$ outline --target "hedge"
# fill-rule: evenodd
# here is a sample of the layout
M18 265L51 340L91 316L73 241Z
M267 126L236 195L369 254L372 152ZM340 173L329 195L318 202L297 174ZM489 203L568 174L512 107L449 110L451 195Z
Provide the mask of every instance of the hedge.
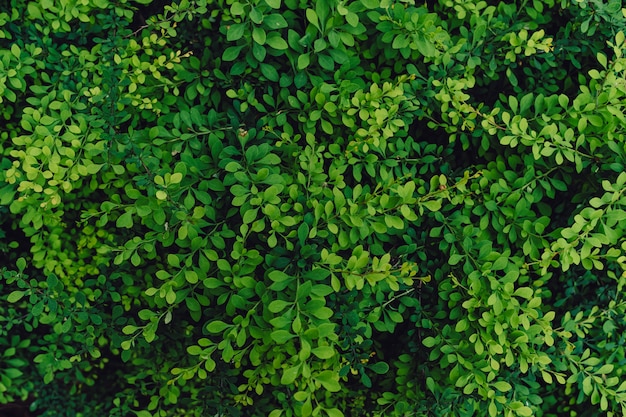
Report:
M39 416L523 416L626 415L626 320L626 145L625 12L619 0L426 1L402 0L179 0L14 0L0 15L0 112L4 120L0 135L0 404L22 404Z

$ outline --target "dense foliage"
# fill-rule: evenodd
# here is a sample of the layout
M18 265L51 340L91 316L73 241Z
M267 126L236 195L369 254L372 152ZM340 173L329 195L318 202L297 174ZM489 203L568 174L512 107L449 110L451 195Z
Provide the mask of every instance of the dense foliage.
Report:
M0 300L0 404L26 400L38 415L183 416L523 416L626 415L625 349L626 279L626 58L626 16L619 0L443 0L417 4L412 0L182 0L175 2L116 0L11 0L11 8L0 13L0 111L4 121L0 134Z

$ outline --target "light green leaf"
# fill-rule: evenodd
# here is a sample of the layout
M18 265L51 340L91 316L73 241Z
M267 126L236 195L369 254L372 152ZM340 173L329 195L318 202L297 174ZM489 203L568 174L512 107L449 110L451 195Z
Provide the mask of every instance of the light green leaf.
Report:
M269 35L266 41L267 45L277 50L285 50L288 48L288 44L284 39L279 36L273 36L269 37Z
M230 41L236 41L242 38L245 32L246 27L247 25L243 23L239 23L231 25L230 26L227 30L227 40Z
M505 381L498 381L493 384L496 389L501 392L507 392L511 390L512 388L511 384Z
M322 372L313 378L318 381L325 389L331 392L336 392L341 390L341 387L338 381L340 377L332 371L328 370Z
M289 306L293 304L293 302L290 302L282 300L274 300L269 304L268 309L270 311L274 313L278 313L282 311Z
M21 291L17 290L10 293L7 298L7 301L11 303L14 303L18 301L25 295L25 291Z
M133 212L127 211L117 218L116 222L116 226L119 228L132 228L133 224L132 213Z
M371 9L377 8L380 7L380 0L361 0L361 2L366 8Z
M281 378L281 384L286 385L292 384L300 373L300 371L301 365L299 364L297 365L286 369L283 374Z
M531 288L527 287L521 287L514 291L513 295L516 296L526 299L531 299L534 293L534 292Z
M272 14L264 17L264 24L267 28L276 30L277 29L282 29L288 27L288 23L287 22L283 16L279 14Z
M283 344L287 342L289 340L295 337L295 335L294 335L289 332L285 330L277 330L271 333L271 337L275 342L279 344Z
M238 46L233 46L226 48L221 58L225 61L234 61L239 55L241 51L244 47L246 45L242 45Z
M316 356L321 359L328 359L332 357L336 354L335 350L330 346L319 346L317 347L312 349L311 352L312 353Z
M428 201L420 203L429 210L433 212L435 212L439 211L442 207L442 201L440 200L430 200Z
M209 323L206 327L207 331L214 334L219 333L228 328L232 326L224 322L219 320L214 320Z

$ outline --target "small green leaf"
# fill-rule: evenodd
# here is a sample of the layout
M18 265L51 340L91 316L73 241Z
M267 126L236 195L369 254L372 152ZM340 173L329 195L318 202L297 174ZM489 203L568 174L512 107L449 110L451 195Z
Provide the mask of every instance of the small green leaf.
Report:
M442 207L442 201L440 200L431 200L421 203L421 204L429 210L433 212L435 212L439 211Z
M225 49L222 58L225 61L234 61L239 55L241 51L244 47L246 45L242 45L238 46L232 46Z
M333 357L336 353L334 349L332 347L328 346L319 346L317 347L312 349L311 352L312 353L316 356L321 359L328 359Z
M59 281L55 274L49 274L47 278L46 277L46 282L48 286L48 288L52 289L56 287Z
M315 11L314 10L310 8L306 10L306 17L308 21L312 24L321 32L321 28L319 24L319 20L317 15Z
M231 326L224 322L219 320L215 320L211 322L206 326L207 331L211 333L220 333Z
M511 384L505 381L498 381L493 384L495 388L501 392L507 392L511 390L512 388Z
M288 27L288 23L287 22L282 15L278 14L273 14L271 15L265 16L264 21L264 25L269 28L274 30L278 29L282 29Z
M274 82L278 82L279 80L279 75L277 71L273 65L266 64L261 62L260 67L261 71L264 76L269 80Z
M243 216L243 220L242 218L244 224L251 224L257 217L258 209L254 208L256 209L251 209L246 211Z
M431 336L424 338L423 342L423 345L429 348L431 348L440 342L435 338Z
M293 302L290 302L282 300L275 300L270 303L268 307L269 311L270 311L274 313L278 313L282 311L287 307L293 304Z
M318 381L325 389L331 392L336 392L341 390L341 387L338 381L339 379L338 375L329 370L321 372L313 378Z
M138 327L136 326L131 325L127 325L123 327L122 331L124 334L129 335L135 333L138 329Z
M268 275L271 280L275 282L282 282L288 280L293 277L288 275L284 272L279 270L273 270L275 271L271 271Z
M523 287L516 289L513 295L516 296L526 299L531 299L534 293L534 292L531 288L527 287Z
M285 330L277 330L271 333L271 337L275 342L279 344L283 344L287 342L289 340L295 337L295 335L294 335L289 332Z
M361 2L366 8L371 9L377 8L380 7L380 0L361 0Z
M463 255L457 254L452 254L449 259L448 262L448 264L452 266L456 265L463 259Z
M259 8L253 7L252 6L251 12L250 10L249 16L252 22L258 25L262 23L264 18L264 16L262 12Z
M231 6L230 11L232 15L236 16L241 15L245 13L245 10L244 5L239 2L234 2Z
M283 374L281 378L281 384L286 385L292 384L300 373L300 371L301 365L299 364L297 365L286 369Z
M260 45L264 45L266 40L266 33L264 29L260 27L255 27L253 30L252 35L254 42L255 42Z
M297 62L297 69L302 70L308 67L310 63L310 54L308 53L304 53L299 56ZM299 106L299 103L296 104Z
M230 25L230 26L227 31L227 40L230 41L236 41L242 38L244 34L247 25L243 23L238 23L236 24Z
M116 226L119 228L132 228L133 224L132 213L133 212L127 211L117 218L116 222Z
M328 417L344 417L344 414L340 410L336 408L331 408L333 409L325 409L325 411L328 415Z
M387 373L389 370L389 365L385 362L378 362L374 364L369 366L370 369L376 373L381 375Z
M288 48L288 44L284 39L279 36L271 36L273 37L268 37L266 41L267 45L277 50L285 50Z
M16 262L16 266L20 272L23 272L25 270L26 266L26 260L23 258L19 258Z
M18 301L25 295L25 291L21 291L17 290L10 293L7 298L7 301L11 303L14 303Z

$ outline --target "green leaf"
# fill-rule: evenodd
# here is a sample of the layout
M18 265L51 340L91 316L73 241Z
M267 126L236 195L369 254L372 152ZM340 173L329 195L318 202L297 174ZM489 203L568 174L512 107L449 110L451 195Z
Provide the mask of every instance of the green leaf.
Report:
M310 63L310 54L308 53L304 53L299 56L297 62L297 66L299 70L302 70L308 67Z
M452 254L449 259L448 262L448 264L452 266L456 265L463 259L463 255L457 254Z
M592 377L590 376L586 376L583 380L583 393L584 391L585 395L589 395L591 394L593 390Z
M23 272L25 270L26 266L26 260L23 258L19 258L16 262L16 266L20 272Z
M321 359L328 359L333 357L336 353L334 349L332 347L328 346L319 346L313 349L312 348L311 353Z
M255 42L260 45L261 45L265 44L266 40L266 32L260 27L255 27L253 30L252 36L254 41Z
M244 224L250 224L255 220L256 220L258 212L258 209L254 208L256 209L251 209L246 211L244 214L242 219Z
M288 23L287 22L282 15L278 14L270 14L272 15L265 16L264 23L266 27L274 30L281 29L288 27Z
M122 328L122 332L127 335L129 335L135 333L138 329L138 327L136 326L131 325L127 325Z
M418 50L423 56L428 57L432 57L436 55L437 51L433 43L423 38L419 37L418 38L414 40Z
M16 290L12 292L7 296L7 301L11 303L14 303L18 301L25 295L25 291L22 291Z
M317 15L315 11L314 10L309 8L310 9L306 9L306 12L305 12L307 20L312 24L321 32L321 28L319 24L319 20Z
M377 362L377 363L370 365L369 368L376 373L381 375L387 373L389 370L389 365L385 362Z
M398 230L403 230L405 226L403 221L400 217L391 215L385 215L385 222L386 226L390 228L394 228Z
M10 49L12 54L19 60L21 54L21 50L19 46L15 43L13 43Z
M324 53L325 54L319 54L317 55L320 66L324 69L330 71L334 70L335 64L334 60L328 55Z
M244 5L239 2L234 2L231 6L230 10L231 14L235 16L242 15L246 12L245 11Z
M230 25L230 26L227 30L227 40L230 41L236 41L242 38L245 32L247 25L243 23L238 23L236 24Z
M289 306L293 304L293 302L290 302L282 300L274 300L269 304L268 309L270 311L274 313L278 313L282 311Z
M128 211L127 211L117 218L116 222L116 226L119 228L132 228L133 224L132 212Z
M430 200L428 201L420 203L429 210L433 212L435 212L439 211L442 207L442 201L440 200Z
M423 342L423 345L429 348L431 348L440 342L435 338L431 336L424 338Z
M512 388L511 384L505 381L498 381L493 384L496 389L501 392L507 392L511 390Z
M320 308L316 308L309 312L312 314L312 315L320 319L325 320L329 318L334 314L332 309L331 309L327 307L318 307Z
M516 289L513 295L516 296L526 299L531 299L534 293L534 292L531 288L527 287L523 287Z
M278 82L279 78L279 75L277 71L273 65L266 64L261 62L260 66L262 74L269 80L274 82Z
M283 344L285 343L296 336L285 330L277 330L271 333L271 337L275 342L279 344Z
M283 50L288 49L288 43L282 38L278 35L279 36L274 36L268 37L266 42L268 46L269 46L277 50Z
M249 14L250 20L254 23L258 25L259 25L263 22L264 16L261 9L253 6Z
M46 279L46 282L48 286L48 288L53 289L56 287L59 281L56 275L54 274L49 274Z
M284 371L282 376L281 379L281 384L286 385L292 384L300 373L300 370L301 366L299 363L298 365L288 368Z
M329 370L321 372L313 378L318 381L325 389L331 392L337 392L341 390L341 387L338 381L339 380L339 376L333 372Z
M215 334L223 332L226 328L233 327L222 321L218 320L214 320L209 323L206 327L207 331Z
M233 46L226 48L222 56L223 60L228 62L230 61L234 61L239 55L241 51L244 47L244 45L239 45L241 46Z
M30 18L33 19L42 19L42 15L39 7L36 3L32 2L29 2L27 6L27 12Z
M361 2L366 8L371 9L377 8L380 7L380 0L361 0Z

